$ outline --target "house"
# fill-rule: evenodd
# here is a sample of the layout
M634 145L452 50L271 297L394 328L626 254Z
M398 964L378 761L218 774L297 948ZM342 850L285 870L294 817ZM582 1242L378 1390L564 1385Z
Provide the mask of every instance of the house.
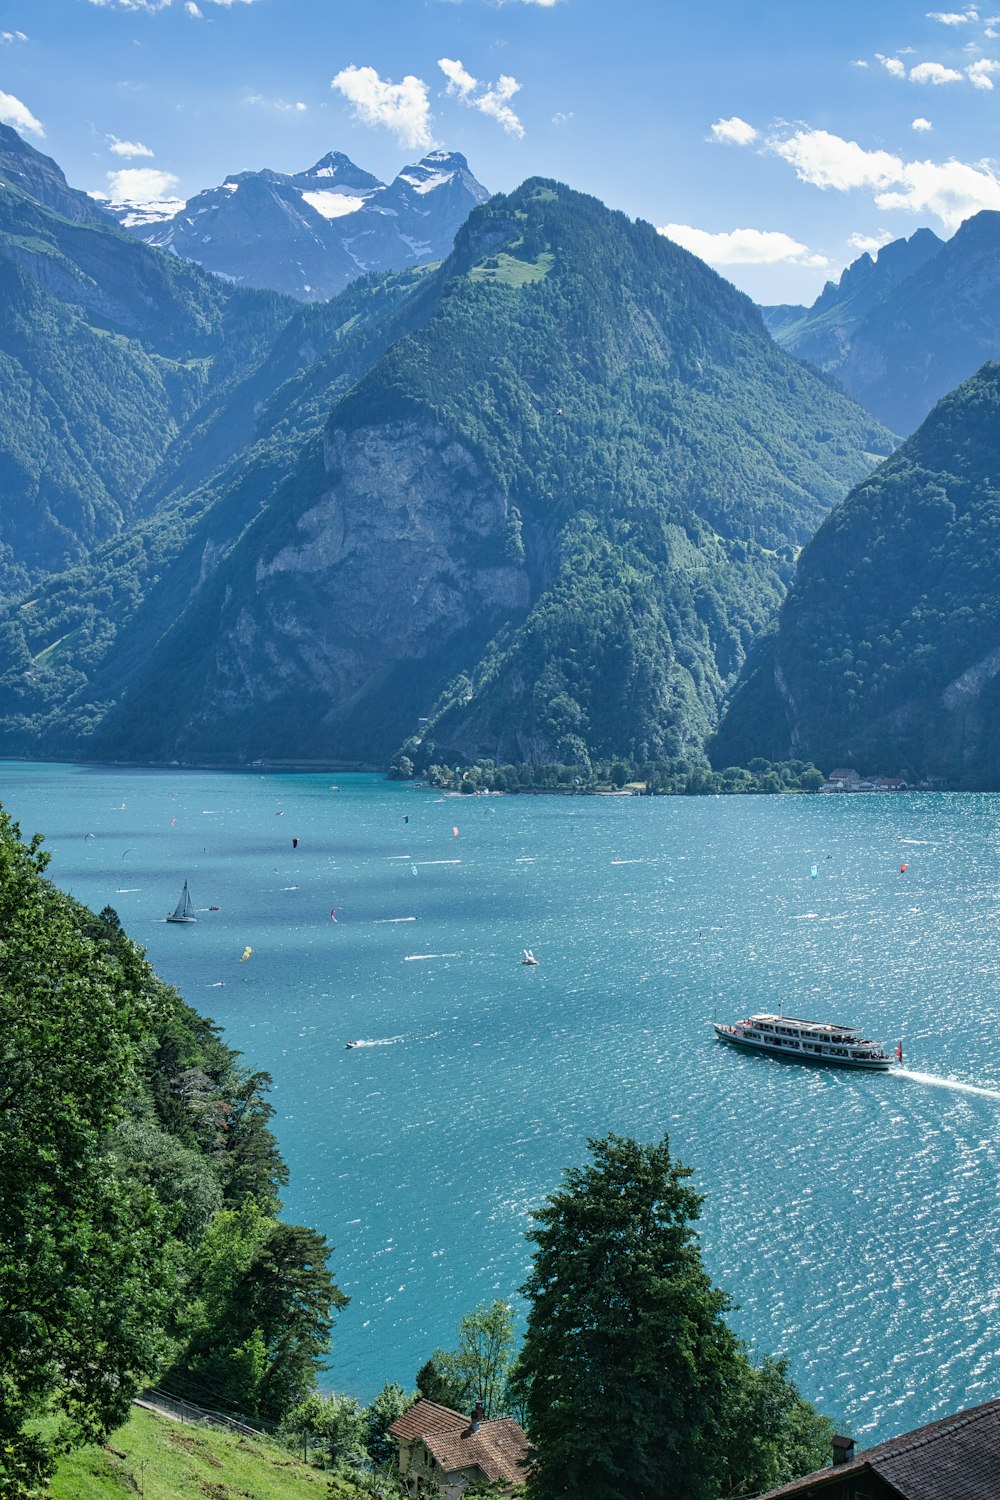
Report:
M831 789L839 791L854 791L858 789L861 779L859 773L851 768L838 768L830 772L827 778L827 784Z
M769 1492L758 1500L980 1500L1000 1496L1000 1400L994 1400L947 1417L852 1456L853 1444L849 1439L834 1438L834 1465Z
M423 1398L390 1425L388 1432L398 1443L400 1476L409 1494L415 1496L430 1492L433 1485L446 1500L460 1496L471 1482L485 1480L501 1484L510 1493L523 1484L532 1449L525 1432L511 1416L487 1421L479 1403L470 1417Z

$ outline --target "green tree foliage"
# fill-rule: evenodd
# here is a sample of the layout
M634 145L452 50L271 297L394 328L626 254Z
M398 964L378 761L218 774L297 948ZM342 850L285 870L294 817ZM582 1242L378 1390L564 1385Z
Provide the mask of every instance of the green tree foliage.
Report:
M725 1447L726 1470L720 1493L725 1497L755 1496L829 1464L835 1425L801 1397L790 1378L787 1360L766 1359L759 1366L744 1360L731 1386Z
M389 1465L397 1453L395 1441L388 1434L388 1427L413 1404L414 1397L408 1394L396 1383L387 1381L364 1413L365 1429L365 1444L371 1462L377 1466Z
M829 770L845 763L864 773L898 774L903 768L968 788L1000 787L1000 685L994 665L1000 645L1000 593L993 561L1000 546L1000 365L992 363L940 402L917 433L834 511L802 554L777 635L753 664L731 706L712 751L714 762L756 754L779 758L791 744Z
M598 1500L717 1500L728 1397L740 1349L721 1316L731 1305L727 1296L713 1287L703 1267L694 1228L702 1200L687 1184L691 1172L671 1159L667 1140L648 1146L613 1136L590 1142L591 1163L565 1172L563 1185L535 1214L533 1268L524 1289L530 1307L520 1366L528 1391L529 1431L538 1453L527 1485L531 1500L568 1496Z
M461 1362L457 1352L436 1349L418 1371L415 1380L418 1393L422 1398L454 1410L465 1411L470 1399L470 1385L467 1372Z
M97 916L50 886L39 836L24 844L16 824L0 808L0 1492L12 1494L45 1478L54 1448L102 1438L123 1419L136 1389L167 1370L201 1400L276 1416L311 1390L328 1348L331 1312L344 1301L326 1267L329 1247L314 1231L275 1218L285 1170L268 1124L267 1074L245 1070L211 1025L158 980L109 907ZM34 1424L45 1416L44 1443Z
M167 1375L170 1388L193 1398L276 1420L311 1392L328 1348L333 1310L349 1301L334 1284L327 1266L329 1244L313 1230L277 1221L250 1197L238 1209L222 1211L215 1217L197 1251L192 1273L193 1299L185 1313L191 1332L177 1364Z
M500 1298L489 1304L481 1304L461 1319L458 1328L458 1350L459 1366L466 1372L467 1386L475 1400L481 1403L488 1420L500 1416L508 1410L507 1386L515 1346L514 1315L511 1305Z
M110 1174L101 1150L104 1136L125 1114L150 1013L139 953L127 943L87 936L87 914L41 879L47 860L38 837L23 845L17 825L0 809L0 1466L21 1461L25 1423L49 1405L65 1419L61 1439L93 1439L122 1418L136 1384L154 1371L164 1350L164 1323L176 1290L176 1263L165 1228L163 1207L147 1186L125 1185Z
M310 1446L321 1445L327 1462L331 1467L353 1460L360 1465L365 1459L366 1413L355 1398L338 1394L322 1395L314 1392L287 1411L282 1424L283 1431L290 1438L299 1439L305 1433Z

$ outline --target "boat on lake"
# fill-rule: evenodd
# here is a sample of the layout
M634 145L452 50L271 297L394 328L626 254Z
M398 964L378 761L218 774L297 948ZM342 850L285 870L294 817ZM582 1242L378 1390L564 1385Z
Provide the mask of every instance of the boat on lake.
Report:
M893 1059L883 1051L881 1043L865 1039L852 1026L763 1013L753 1015L732 1024L712 1022L718 1039L749 1050L763 1052L793 1061L874 1071L888 1071Z
M179 901L173 913L168 915L166 919L168 922L187 923L197 921L189 893L188 882L185 881Z

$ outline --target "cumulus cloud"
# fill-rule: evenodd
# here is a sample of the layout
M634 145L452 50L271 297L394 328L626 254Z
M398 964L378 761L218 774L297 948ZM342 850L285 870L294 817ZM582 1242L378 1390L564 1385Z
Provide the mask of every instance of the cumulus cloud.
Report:
M495 84L483 85L457 59L439 58L438 65L448 80L446 92L468 106L494 119L510 134L523 139L525 131L522 123L508 102L521 88L520 83L510 75L501 75Z
M196 19L203 19L203 14L194 0L186 0L184 8L187 14Z
M876 58L889 73L894 77L902 79L906 77L906 69L905 65L898 56L887 56L880 54L876 54Z
M899 209L918 214L933 214L949 229L956 228L966 218L984 209L1000 209L1000 181L989 162L970 164L952 158L942 163L923 161L905 162L900 156L880 150L869 151L854 143L825 131L800 129L787 139L771 139L768 148L791 164L800 180L818 187L838 190L867 189L873 192L875 205L882 210Z
M928 18L950 27L955 27L979 20L976 9L969 8L963 12L931 12L925 13Z
M169 8L174 0L89 0L93 5L115 8L129 12L141 12L152 13ZM203 19L203 14L195 0L185 0L183 7L186 13L198 19ZM207 2L228 9L235 4L254 4L257 0L207 0Z
M361 123L388 128L402 146L428 148L434 144L427 85L415 75L406 75L399 84L383 80L373 67L358 67L353 65L340 71L331 81L331 87L343 95L351 104L353 117Z
M307 111L307 105L301 101L290 102L279 99L270 99L259 94L247 95L244 102L249 105L269 109L281 113L301 113Z
M770 149L793 166L800 180L822 188L832 188L841 191L862 187L878 187L898 181L902 163L899 157L883 151L868 151L857 144L822 130L800 129L787 139L774 139L769 143Z
M933 126L931 121L924 117L916 117L911 123L911 129L917 132L928 132L932 130Z
M657 231L714 266L792 264L824 268L830 264L827 257L810 252L808 247L781 232L742 228L726 232L713 233L683 224L668 224Z
M721 143L743 146L751 143L758 138L758 131L747 122L739 117L735 116L728 119L720 119L711 126L712 138Z
M12 127L22 133L26 132L41 137L45 136L44 126L31 112L24 103L12 95L0 91L0 122Z
M114 155L129 159L134 158L153 158L155 154L151 149L139 142L132 142L110 135L108 139L110 152Z
M113 201L155 201L165 199L178 183L178 177L168 172L151 168L130 168L107 173L107 177Z
M561 126L571 121L574 117L574 112L562 112L560 111L552 116L552 122L554 125Z
M862 253L866 252L874 256L883 246L891 241L893 237L888 231L879 231L878 235L869 235L857 232L850 235L847 242L850 247Z
M991 78L1000 72L1000 61L988 58L981 58L966 68L966 73L973 86L982 90L992 90L994 86Z
M24 42L28 41L27 35L21 31L2 31L0 34L0 42L4 45L10 45L19 42Z
M922 84L929 84L938 86L954 82L960 82L962 78L961 73L938 62L929 61L917 65L911 68L909 74L910 80Z

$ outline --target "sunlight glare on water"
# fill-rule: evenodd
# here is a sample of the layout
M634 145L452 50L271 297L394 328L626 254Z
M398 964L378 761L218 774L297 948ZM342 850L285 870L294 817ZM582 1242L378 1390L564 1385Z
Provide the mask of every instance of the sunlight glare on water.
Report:
M285 1212L330 1236L336 1280L352 1298L336 1325L329 1383L369 1399L387 1377L408 1386L432 1348L452 1345L457 1319L479 1301L514 1295L527 1270L529 1213L586 1154L586 1138L612 1131L651 1141L666 1133L706 1199L700 1229L709 1272L740 1304L732 1322L758 1353L788 1354L799 1387L856 1437L870 1443L1000 1392L995 1333L999 1294L1000 1047L998 797L937 795L667 799L522 797L454 798L373 777L124 770L6 763L1 797L24 831L45 833L54 881L97 910L110 902L160 973L275 1082L276 1129L291 1172ZM789 1013L851 1023L891 1047L904 1036L905 1067L897 1076L813 1070L741 1053L714 1041L709 1021L782 1006ZM188 878L198 924L165 923Z

